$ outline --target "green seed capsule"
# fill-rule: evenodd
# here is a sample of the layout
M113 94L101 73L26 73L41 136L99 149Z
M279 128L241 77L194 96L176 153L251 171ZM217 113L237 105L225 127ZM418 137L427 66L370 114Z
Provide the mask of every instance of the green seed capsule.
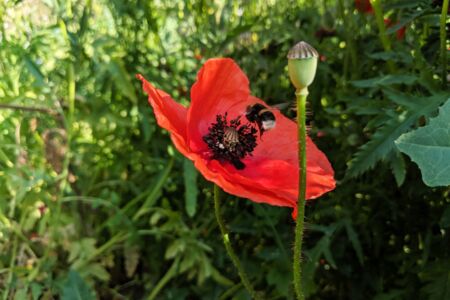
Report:
M288 60L288 70L291 81L296 88L298 93L308 93L307 88L313 81L316 73L318 56L318 52L311 46L307 43L302 41L292 47L287 56Z

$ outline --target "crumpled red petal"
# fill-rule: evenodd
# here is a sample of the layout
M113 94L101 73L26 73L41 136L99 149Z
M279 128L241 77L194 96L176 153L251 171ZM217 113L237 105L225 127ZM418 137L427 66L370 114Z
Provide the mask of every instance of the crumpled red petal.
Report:
M177 149L183 154L185 155L190 152L187 147L186 139L187 117L187 109L175 101L165 92L156 88L148 82L145 79L141 74L136 74L137 79L141 80L143 90L147 93L149 104L152 106L158 125L169 131L172 140Z
M208 128L215 120L217 114L222 114L227 111L229 115L233 115L235 108L243 110L248 104L247 100L250 94L248 79L233 60L228 58L221 59L211 59L206 62L197 75L197 80L191 88L191 102L188 113L188 138L190 146L193 151L198 151L205 150L206 145L201 138L208 132Z

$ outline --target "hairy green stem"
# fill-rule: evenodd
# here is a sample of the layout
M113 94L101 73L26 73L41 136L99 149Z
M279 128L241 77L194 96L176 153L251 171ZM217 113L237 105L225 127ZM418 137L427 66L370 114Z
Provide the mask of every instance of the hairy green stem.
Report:
M221 192L220 188L216 185L214 185L214 206L216 219L220 229L222 236L223 241L227 252L229 256L237 270L243 285L251 295L252 299L260 299L253 288L249 280L247 275L242 266L239 259L233 250L229 236L229 233L224 223L220 210L220 200Z
M446 37L447 39L446 24L447 15L449 4L449 0L444 0L442 6L442 10L440 20L440 50L442 70L442 84L445 89L447 82L447 54Z
M306 188L306 111L306 106L307 88L303 90L297 90L296 94L297 104L298 143L299 174L299 190L297 208L297 214L295 234L293 266L294 286L296 295L298 300L303 300L304 296L302 286L302 280L301 257L304 223L305 208Z

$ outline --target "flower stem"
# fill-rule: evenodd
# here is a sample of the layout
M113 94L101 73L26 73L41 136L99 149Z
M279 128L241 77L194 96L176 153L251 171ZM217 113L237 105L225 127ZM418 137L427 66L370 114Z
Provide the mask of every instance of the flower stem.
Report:
M306 107L306 99L308 92L306 87L302 90L296 90L297 108L298 140L299 150L298 149L299 167L299 190L297 208L297 215L295 233L293 269L294 282L295 292L298 300L304 300L302 285L301 254L302 246L305 210L306 186Z
M446 87L447 79L447 57L446 36L446 27L447 13L449 5L449 0L444 0L442 6L442 10L440 20L440 45L442 73L442 84L444 88Z
M214 206L216 219L220 229L222 236L223 241L227 252L229 256L237 270L243 285L251 295L252 299L261 299L256 293L251 284L246 273L243 268L240 262L231 245L231 242L229 237L229 233L225 226L220 210L220 198L221 192L220 188L216 185L214 185Z
M384 21L384 15L381 4L381 0L370 0L370 2L373 8L378 29L378 35L381 42L385 51L388 52L392 50L391 42L389 38L386 34L386 27ZM395 67L393 63L389 60L387 63L388 68L391 73L395 73Z

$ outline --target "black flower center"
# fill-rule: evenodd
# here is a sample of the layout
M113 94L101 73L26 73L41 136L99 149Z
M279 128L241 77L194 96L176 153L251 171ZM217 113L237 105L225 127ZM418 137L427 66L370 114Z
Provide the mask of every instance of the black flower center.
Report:
M212 123L207 134L203 138L212 152L211 159L215 159L221 162L230 162L235 168L240 170L245 168L245 164L241 160L252 153L257 145L256 141L257 137L257 129L253 126L249 124L241 124L240 116L230 121L227 120L227 112L223 115L217 115L216 122Z

